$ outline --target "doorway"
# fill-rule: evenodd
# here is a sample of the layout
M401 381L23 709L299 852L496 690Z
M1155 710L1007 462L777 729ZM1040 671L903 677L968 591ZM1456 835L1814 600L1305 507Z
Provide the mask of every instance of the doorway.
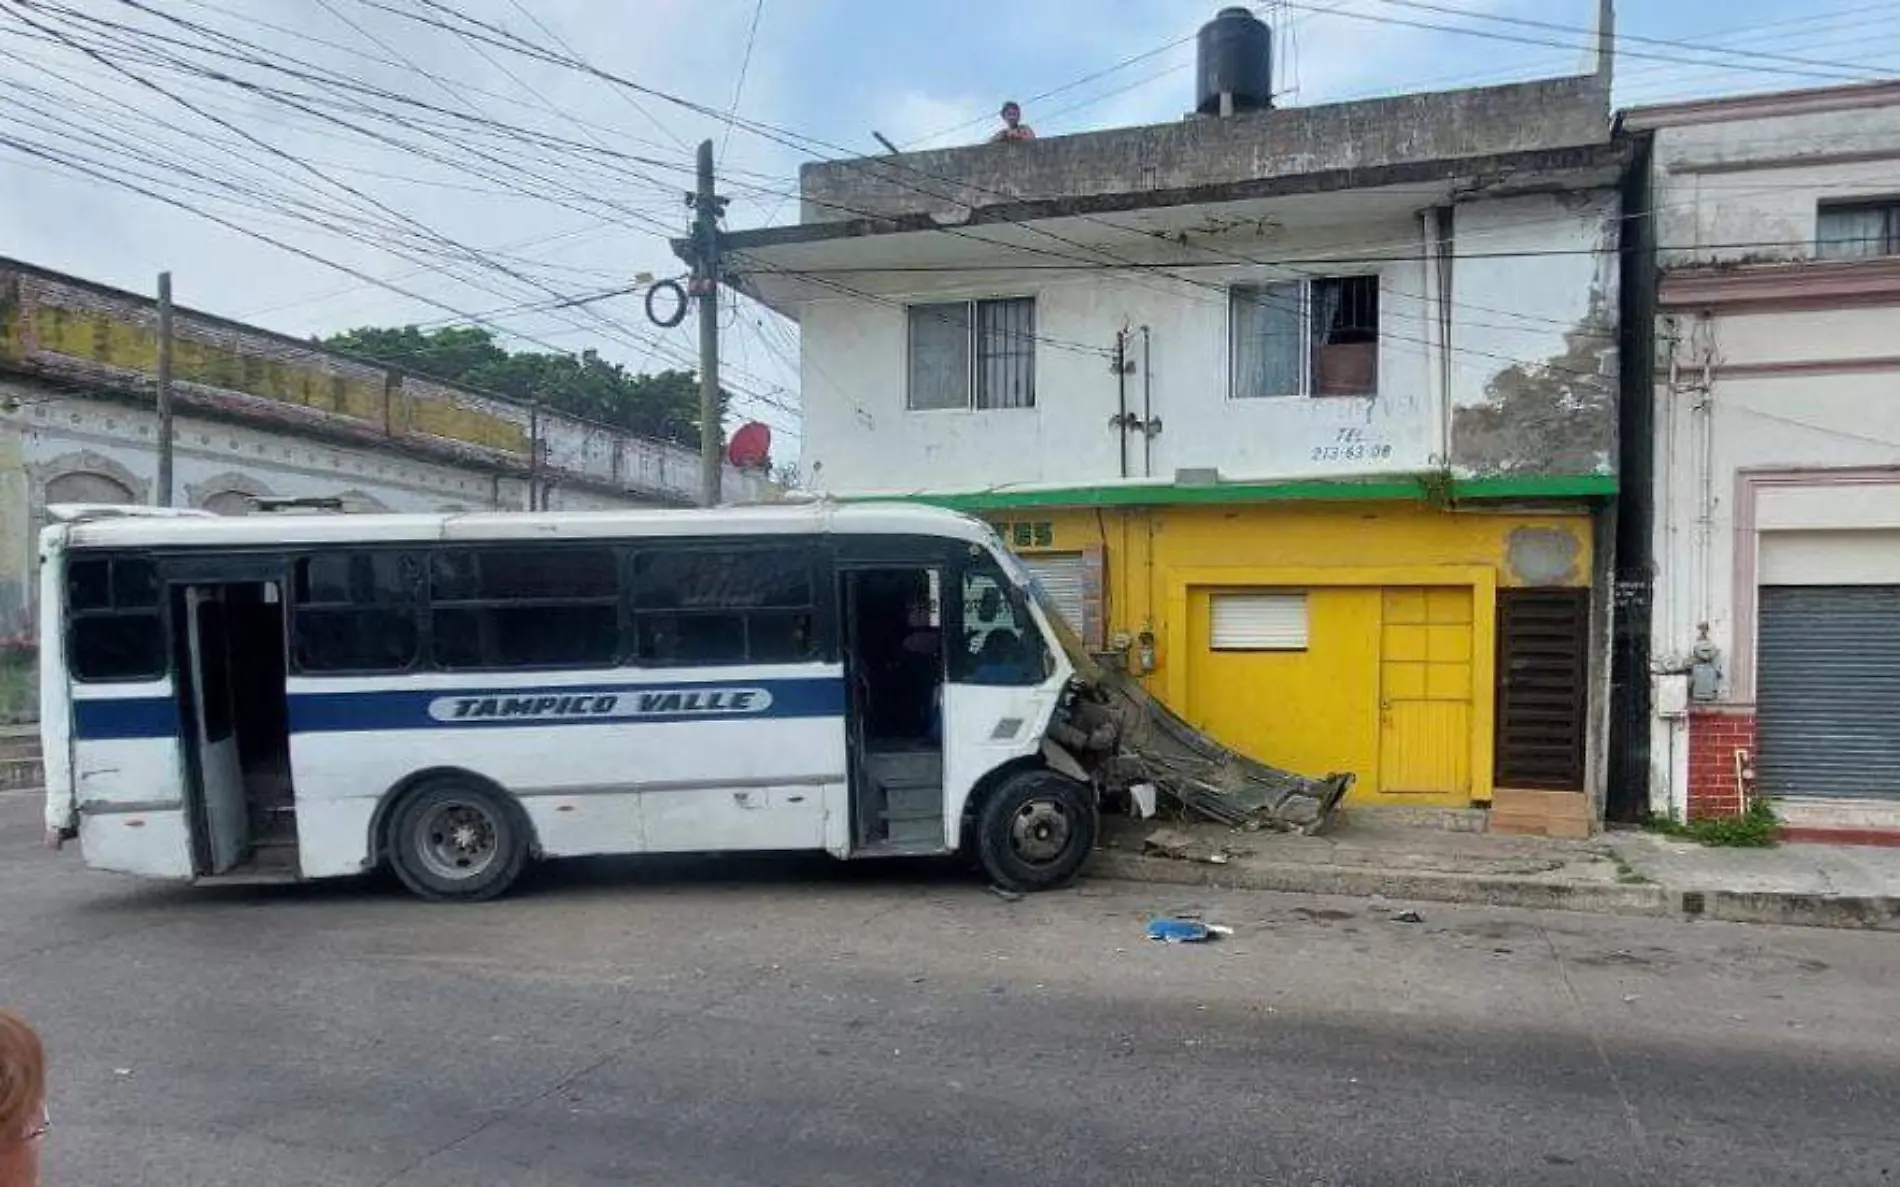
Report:
M840 572L845 672L849 688L849 732L855 851L902 853L940 852L946 847L943 814L942 692L945 678L946 640L942 569L922 566L849 569Z
M1462 587L1394 587L1383 590L1380 671L1380 725L1379 792L1410 797L1416 802L1463 806L1469 803L1472 789L1471 743L1474 691L1474 633L1472 589Z
M290 760L282 583L272 582L173 585L174 654L178 656L178 692L187 754L195 870L201 877L239 873L295 875L297 838Z

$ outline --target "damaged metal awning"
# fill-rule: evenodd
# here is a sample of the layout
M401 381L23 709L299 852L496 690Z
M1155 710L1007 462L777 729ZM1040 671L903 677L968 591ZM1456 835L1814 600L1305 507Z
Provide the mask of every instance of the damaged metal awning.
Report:
M1313 833L1325 829L1354 778L1351 774L1333 773L1316 779L1286 771L1241 755L1188 724L1125 674L1110 672L1095 683L1120 729L1116 764L1151 784L1190 813L1236 827L1263 826Z

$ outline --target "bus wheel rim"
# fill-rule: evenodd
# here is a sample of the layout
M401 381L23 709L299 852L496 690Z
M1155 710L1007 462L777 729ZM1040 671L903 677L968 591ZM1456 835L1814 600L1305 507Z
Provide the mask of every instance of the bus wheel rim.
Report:
M450 881L463 881L481 876L496 862L500 852L500 823L491 811L479 804L452 800L432 805L417 821L414 831L414 847L424 867L436 877Z
M1022 805L1011 819L1010 836L1011 848L1020 859L1035 865L1049 864L1059 859L1067 849L1073 825L1063 807L1053 800L1036 799Z

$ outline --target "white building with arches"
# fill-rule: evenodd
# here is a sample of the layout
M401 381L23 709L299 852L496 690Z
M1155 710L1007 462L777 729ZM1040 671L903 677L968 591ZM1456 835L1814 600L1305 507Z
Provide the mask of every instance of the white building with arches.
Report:
M347 512L435 512L482 509L575 509L691 505L698 493L697 452L331 352L298 340L191 310L174 313L175 400L173 505L229 514L249 513L260 498L336 498ZM0 717L18 719L32 714L38 532L50 503L151 503L157 477L156 308L150 299L0 258ZM728 501L759 500L771 489L761 473L726 468L722 488Z

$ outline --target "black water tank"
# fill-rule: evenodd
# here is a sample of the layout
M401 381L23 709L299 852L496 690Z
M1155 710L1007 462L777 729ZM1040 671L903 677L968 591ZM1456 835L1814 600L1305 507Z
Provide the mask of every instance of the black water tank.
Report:
M1199 31L1196 109L1201 114L1220 114L1222 93L1230 93L1235 111L1264 109L1271 106L1271 30L1245 7L1231 7L1222 10Z

